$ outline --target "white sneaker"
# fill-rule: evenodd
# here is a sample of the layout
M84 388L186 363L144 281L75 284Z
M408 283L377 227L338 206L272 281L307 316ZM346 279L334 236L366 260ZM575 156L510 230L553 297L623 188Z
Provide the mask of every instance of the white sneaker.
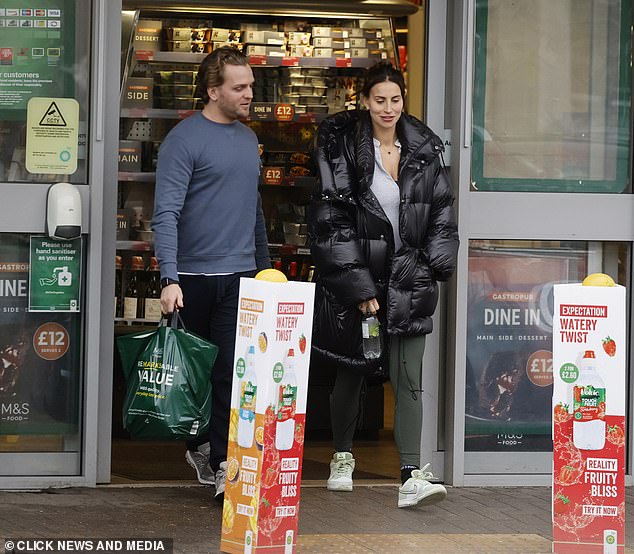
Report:
M430 471L426 471L430 464L428 463L421 470L412 470L412 475L399 489L398 508L414 506L418 504L425 505L433 504L441 501L445 499L447 495L447 491L443 485L430 483L428 479L433 479L433 475Z
M187 450L185 457L188 464L196 470L197 478L200 484L211 486L215 485L215 480L213 472L209 464L209 444L207 443L202 445L195 451Z
M352 475L355 465L355 460L350 452L336 452L333 457L330 463L330 476L327 482L327 489L333 491L352 491L353 485Z
M226 475L227 461L220 462L219 469L215 473L215 489L216 487L215 495L215 499L221 502L224 498L224 495L226 479Z

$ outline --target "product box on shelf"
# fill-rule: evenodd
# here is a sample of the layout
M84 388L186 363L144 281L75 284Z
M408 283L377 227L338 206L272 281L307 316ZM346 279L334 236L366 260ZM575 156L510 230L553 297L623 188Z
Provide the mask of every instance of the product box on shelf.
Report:
M246 55L259 56L276 56L281 57L286 56L287 52L284 46L279 46L257 45L248 44L245 51Z
M348 38L362 38L366 37L366 29L355 27L353 28L344 28L344 32Z
M349 45L350 47L357 48L364 48L368 47L368 39L364 38L358 38L354 37L348 39Z
M290 31L288 33L287 44L292 45L309 45L311 40L311 33Z
M275 283L242 278L240 287L227 458L227 476L222 519L221 551L226 552L293 552L296 547L307 394L314 293L314 284L299 282Z
M197 71L169 70L159 71L154 73L154 81L158 84L169 85L171 84L195 85L196 81Z
M213 43L212 41L212 51L222 47L228 46L237 49L237 50L242 52L244 48L244 44L243 43L235 42L218 42L214 41Z
M249 31L273 31L278 32L278 23L266 23L258 22L260 23L251 22L249 23L243 23L240 25L240 29L243 34Z
M366 58L376 60L380 60L387 59L387 53L385 50L381 50L377 49L373 50L366 48L350 48L349 53L350 57L355 58Z
M180 52L205 53L210 53L212 50L212 42L197 42L189 40L178 41L167 41L167 51Z
M211 33L212 29L209 27L191 28L193 27L169 27L165 29L167 41L211 41Z
M271 45L285 45L285 37L284 32L272 31L248 31L242 35L243 42L248 44Z
M345 38L344 30L342 28L338 28L327 26L313 26L311 30L313 37L325 37L338 38L340 39Z
M225 28L218 28L214 27L211 32L211 40L215 42L240 42L241 36L241 31Z
M313 54L313 47L309 45L305 45L289 44L288 48L289 56L294 57L311 57Z
M345 49L321 48L313 47L313 57L319 58L324 57L345 58L350 57L350 51Z
M328 37L314 37L312 43L315 48L324 48L343 49L348 48L351 46L349 41L346 39L339 39Z

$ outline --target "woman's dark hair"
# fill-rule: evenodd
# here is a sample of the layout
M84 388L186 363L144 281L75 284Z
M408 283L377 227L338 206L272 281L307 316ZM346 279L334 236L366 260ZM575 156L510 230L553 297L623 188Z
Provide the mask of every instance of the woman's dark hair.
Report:
M361 94L368 99L369 97L371 89L377 84L387 81L393 82L398 85L401 91L401 95L405 98L405 83L402 73L389 62L380 62L368 68L366 72L363 86L361 90Z
M202 99L205 106L210 100L207 91L210 88L223 85L224 79L224 67L227 65L249 65L249 58L243 53L232 47L226 46L217 49L203 59L198 70L196 92L196 96Z

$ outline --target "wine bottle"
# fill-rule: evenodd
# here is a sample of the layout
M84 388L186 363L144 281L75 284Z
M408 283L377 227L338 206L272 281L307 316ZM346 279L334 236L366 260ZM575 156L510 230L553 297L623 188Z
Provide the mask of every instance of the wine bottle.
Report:
M128 281L124 298L124 318L128 320L141 318L143 313L142 308L141 281L140 274L144 268L142 256L133 256L131 262L131 267L130 276Z
M288 269L288 273L287 277L289 281L296 281L298 280L297 267L297 262L293 261L292 260L289 264Z
M156 257L152 257L151 259L149 271L150 275L144 296L144 319L151 321L159 321L161 317L161 310L160 297L161 293L160 284L160 278L159 265Z

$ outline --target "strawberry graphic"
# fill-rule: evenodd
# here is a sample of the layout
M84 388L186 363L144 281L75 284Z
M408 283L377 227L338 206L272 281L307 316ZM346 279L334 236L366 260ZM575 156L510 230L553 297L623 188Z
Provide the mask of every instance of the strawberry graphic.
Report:
M304 354L306 349L306 338L303 333L302 333L299 339L299 348L301 353Z
M555 406L554 411L554 419L555 423L563 423L571 418L571 414L569 414L569 408L567 404L561 402Z
M607 355L611 357L614 357L616 353L616 345L615 340L608 336L602 341L603 348Z
M608 426L607 433L607 440L618 447L625 445L625 438L623 429L618 425Z
M554 498L553 506L553 510L555 514L562 514L568 511L570 507L570 499L562 494L558 492Z

